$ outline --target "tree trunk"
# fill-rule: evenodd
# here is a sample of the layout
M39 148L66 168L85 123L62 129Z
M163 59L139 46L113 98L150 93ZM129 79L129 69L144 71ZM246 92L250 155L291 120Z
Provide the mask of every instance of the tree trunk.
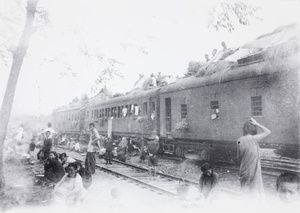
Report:
M10 118L15 92L20 71L25 56L28 48L29 40L32 34L33 30L33 26L34 16L36 12L36 7L38 0L27 0L27 15L25 25L23 32L19 41L18 47L16 49L13 53L13 60L8 81L6 87L5 93L2 104L0 114L0 193L4 189L5 183L3 165L3 161L4 141L6 137L7 130L7 126Z

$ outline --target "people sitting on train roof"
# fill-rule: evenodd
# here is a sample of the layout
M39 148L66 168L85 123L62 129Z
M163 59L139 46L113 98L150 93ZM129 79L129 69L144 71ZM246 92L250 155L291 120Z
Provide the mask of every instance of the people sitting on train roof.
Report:
M299 202L300 198L300 178L296 174L288 173L283 173L277 178L276 185L277 192L279 197L283 202L288 203L295 203L296 201Z
M72 163L76 162L76 160L69 156L68 157L66 153L61 153L60 155L59 153L59 158L61 161L64 168L65 170L69 164Z
M218 174L217 173L213 171L213 169L208 163L204 163L201 167L202 174L201 175L199 181L199 189L200 193L204 196L205 200L206 198L207 200L214 190L218 182L219 178Z
M58 155L55 151L51 151L49 154L49 156L45 164L44 163L44 168L45 174L44 172L44 177L51 182L57 183L58 182L59 182L64 175L65 173L65 171L60 161L59 160Z
M86 190L84 189L81 176L78 173L76 164L72 163L70 164L69 164L67 168L67 172L56 185L52 193L53 197L52 196L52 201L58 202L62 202L68 204L75 204L84 200L86 196Z

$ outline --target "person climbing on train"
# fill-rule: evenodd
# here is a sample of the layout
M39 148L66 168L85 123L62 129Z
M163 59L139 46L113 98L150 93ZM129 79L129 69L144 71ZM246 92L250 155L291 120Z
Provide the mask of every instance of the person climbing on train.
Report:
M149 175L152 176L152 170L153 168L154 173L153 175L156 176L157 170L156 172L158 163L157 155L159 148L159 136L156 136L155 139L149 142L148 142L147 146L148 154L148 161L149 171Z
M210 163L204 163L201 167L201 168L202 173L199 180L199 190L205 199L208 199L214 190L217 184L219 179L219 175L215 172L214 172L212 167L208 164Z
M90 135L89 142L87 148L87 152L85 162L85 168L91 173L89 174L93 174L95 173L96 163L96 152L100 147L100 136L96 128L94 123L90 123L89 126L90 131ZM97 147L98 145L98 149Z
M112 144L112 140L109 136L105 141L104 144L105 150L106 148L105 155L106 165L108 164L112 164L112 148L113 150Z
M262 198L264 193L262 177L260 157L259 150L259 142L272 133L269 129L258 123L255 119L251 118L250 120L246 121L242 129L243 129L244 136L238 139L237 144L237 156L240 166L239 178L242 192L246 195L251 195L254 199L258 199ZM257 127L259 127L263 132L257 135Z

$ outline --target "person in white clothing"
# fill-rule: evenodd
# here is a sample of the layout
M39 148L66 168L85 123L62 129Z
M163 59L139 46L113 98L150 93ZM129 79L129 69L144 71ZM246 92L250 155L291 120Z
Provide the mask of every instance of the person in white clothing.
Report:
M14 137L14 138L18 144L19 143L20 143L23 137L24 129L23 130L23 125L21 124L18 129Z
M67 172L62 178L56 185L52 193L53 197L52 198L53 201L62 201L66 203L67 204L75 204L83 201L86 195L86 191L83 186L82 179L77 170L77 165L74 163L70 163L67 168Z
M52 123L50 122L47 124L48 128L46 128L43 132L44 136L46 132L49 131L51 133L50 136L52 139L56 133L56 132L52 127Z

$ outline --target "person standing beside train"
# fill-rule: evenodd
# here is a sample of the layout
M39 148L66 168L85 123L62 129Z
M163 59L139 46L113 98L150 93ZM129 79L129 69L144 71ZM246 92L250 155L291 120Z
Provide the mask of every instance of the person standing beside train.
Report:
M253 196L254 199L258 199L262 198L264 192L263 185L261 167L260 157L259 150L259 142L269 135L271 131L262 125L258 123L255 119L252 118L244 124L243 129L244 136L238 139L237 144L237 155L240 165L240 169L239 176L241 187L242 192L248 195ZM259 127L263 132L257 135L257 127Z
M100 136L96 128L94 123L90 123L89 126L90 131L90 135L89 142L87 148L87 152L85 162L85 167L91 175L95 173L96 161L96 157L97 145L100 149L100 144L99 139L100 141Z
M106 148L105 155L106 165L109 164L111 165L112 163L112 151L113 147L112 145L112 141L111 137L109 137L105 140L104 144L105 150Z
M148 142L147 146L148 154L148 161L149 171L149 175L152 176L152 167L154 171L154 176L156 176L157 168L156 168L158 164L157 154L159 149L159 136L156 136L155 139L149 142Z

